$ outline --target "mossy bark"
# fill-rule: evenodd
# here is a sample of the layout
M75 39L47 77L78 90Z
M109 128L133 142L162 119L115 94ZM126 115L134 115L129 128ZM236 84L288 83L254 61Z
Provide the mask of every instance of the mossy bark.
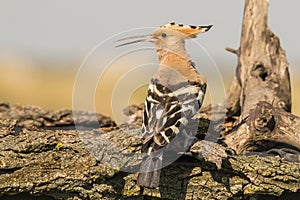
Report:
M118 143L118 146L131 152L139 152L141 141L135 137L140 134L140 128L116 127L106 117L100 118L112 126L99 129L81 131L71 128L73 124L72 120L63 120L59 115L63 112L55 111L47 111L34 107L24 107L1 103L0 107L1 111L0 164L0 191L1 199L125 199L178 199L242 199L274 197L281 199L288 197L298 197L300 188L300 162L288 162L277 156L260 157L256 155L249 156L227 155L224 146L206 141L204 144L200 141L195 144L190 151L194 156L187 156L178 160L162 170L160 189L153 190L145 189L141 195L141 188L136 185L137 173L122 172L119 168L113 168L104 164L91 153L81 140L83 135L85 142L89 139L94 140L99 134L103 135L113 143ZM51 117L51 125L59 122L59 126L39 126L44 113ZM208 161L212 156L205 156L204 153L217 153L222 161L216 163ZM28 115L31 115L30 123L35 125L28 126L23 120L28 120ZM11 112L23 114L10 116ZM207 125L207 119L202 124ZM137 165L133 161L131 165Z
M300 199L300 174L299 139L300 121L299 117L290 114L291 102L291 92L288 67L284 52L280 46L279 40L270 30L267 25L268 0L246 0L241 43L239 50L228 49L237 54L239 60L236 74L228 91L228 98L226 103L227 117L226 122L236 118L235 126L223 129L222 142L198 141L192 146L187 154L162 170L160 185L159 189L142 189L136 185L137 174L122 171L122 166L137 168L140 162L140 157L126 157L127 153L120 159L119 153L101 140L105 138L124 152L130 153L139 152L141 144L140 134L140 116L133 116L139 120L136 124L125 125L118 128L110 118L97 114L95 122L93 113L89 113L67 110L47 111L37 107L14 105L6 103L0 103L0 199L7 199ZM205 113L198 116L208 116L200 121L200 135L204 134L208 124L213 124L214 129L220 129L221 121L217 122L209 121L209 110L204 109Z

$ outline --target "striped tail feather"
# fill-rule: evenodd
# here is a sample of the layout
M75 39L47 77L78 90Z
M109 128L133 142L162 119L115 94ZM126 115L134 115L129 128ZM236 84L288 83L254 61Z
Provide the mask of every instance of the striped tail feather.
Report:
M161 169L162 167L162 161L163 153L161 150L159 153L153 156L154 155L148 155L148 154L143 157L143 162L141 163L140 172L138 176L137 183L139 186L149 188L156 188L159 186Z

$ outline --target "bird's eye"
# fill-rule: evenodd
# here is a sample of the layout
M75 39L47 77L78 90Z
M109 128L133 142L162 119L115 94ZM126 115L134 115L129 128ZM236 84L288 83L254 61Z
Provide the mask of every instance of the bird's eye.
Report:
M161 35L163 38L167 37L167 34L166 33L162 33Z

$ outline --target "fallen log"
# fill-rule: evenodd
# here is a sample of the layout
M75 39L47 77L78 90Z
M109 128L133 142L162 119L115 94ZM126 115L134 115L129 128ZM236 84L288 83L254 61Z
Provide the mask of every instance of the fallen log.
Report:
M226 153L227 149L219 144L207 141L200 141L194 144L190 151L193 156L189 155L184 156L172 164L163 169L160 189L149 190L145 189L142 196L141 190L136 184L137 173L125 172L120 168L105 165L107 156L101 158L88 151L89 147L84 141L94 141L93 149L102 149L101 142L97 142L97 138L105 136L111 143L128 152L139 152L141 141L139 137L141 128L129 128L125 126L119 128L114 126L97 129L84 130L66 129L62 126L35 126L25 127L12 117L1 112L0 165L0 193L1 199L113 199L140 199L148 197L154 199L240 199L275 197L282 199L289 197L299 197L300 183L300 163L287 161L277 156L262 157L255 155L246 156L230 155ZM56 116L57 111L42 111L49 116ZM43 116L39 114L39 117L31 119L34 125ZM218 162L210 160L214 151L215 157L222 162ZM51 123L58 123L62 119L53 117ZM137 155L137 162L126 163L134 167L139 164ZM25 109L35 111L36 107L29 106ZM69 121L63 124L67 127L73 123ZM13 109L14 105L5 104ZM203 119L203 124L207 124L207 120ZM21 115L19 119L24 119ZM15 134L16 129L19 133ZM21 109L26 107L17 107Z
M140 161L139 153L141 142L140 135L141 109L137 107L127 112L133 114L128 120L131 122L137 120L136 124L117 126L110 118L97 114L96 120L91 120L95 114L68 110L48 111L37 107L14 105L0 102L0 199L145 199L300 199L300 166L299 157L300 145L299 126L300 118L291 114L291 91L287 60L278 39L267 26L268 0L246 0L241 43L239 50L227 49L238 56L238 65L235 77L228 90L228 98L226 102L227 126L222 129L222 121L212 121L210 117L212 109L202 110L199 128L199 135L214 139L210 141L197 141L186 154L162 170L160 188L142 191L136 184L137 172ZM218 138L213 134L221 132L222 137Z

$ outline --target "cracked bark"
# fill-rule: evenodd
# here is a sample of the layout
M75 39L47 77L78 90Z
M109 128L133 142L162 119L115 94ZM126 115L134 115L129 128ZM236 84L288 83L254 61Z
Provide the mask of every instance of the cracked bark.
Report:
M281 48L279 39L268 27L267 21L268 19L268 0L246 0L240 45L239 49L234 51L238 57L238 65L236 70L236 74L231 85L229 86L226 104L227 111L229 116L239 113L240 119L245 118L249 113L250 109L256 106L261 100L269 103L276 107L281 108L289 112L291 111L291 93L290 80L287 61L284 50Z
M229 118L235 115L238 119L234 122L239 126L229 133L225 133L224 140L227 146L233 149L239 154L253 151L264 152L271 150L275 153L274 147L278 149L278 154L283 154L286 149L295 149L295 152L300 150L299 140L300 136L297 127L299 118L291 114L291 95L290 78L288 68L288 63L283 49L281 48L279 38L269 29L267 24L268 16L268 0L246 0L244 15L240 48L236 51L229 49L228 50L237 54L238 58L238 65L236 70L236 74L228 90L228 97L226 103L227 117Z
M106 165L107 159L115 156L116 152L109 149L98 139L104 137L120 149L129 152L139 152L141 143L140 137L140 128L110 126L99 129L81 130L69 129L74 125L67 115L60 116L62 112L41 110L34 107L22 107L1 103L0 110L10 109L10 112L1 112L0 122L1 126L0 149L0 193L1 199L123 199L141 199L147 197L153 199L242 199L274 197L282 199L299 197L300 183L300 162L289 162L277 156L261 157L257 155L248 156L227 155L227 149L219 144L207 141L200 141L194 144L190 150L193 156L187 155L162 170L161 187L156 190L145 190L142 197L141 190L136 184L137 174L124 172L118 167L113 168ZM54 127L26 125L23 120L28 120L27 116L33 114L37 116L30 119L31 124L41 124L36 122L41 120L44 112L52 116L54 125L59 122L60 126ZM140 161L139 155L134 158L130 157L130 162L126 162L127 167L137 168ZM202 119L202 123L204 130L208 125L208 120ZM11 119L11 112L23 114ZM109 118L101 117L107 124L115 124L109 122ZM115 163L122 163L120 159ZM90 149L94 149L92 155ZM14 133L18 129L18 134Z
M125 165L132 170L137 169L140 161L139 156L133 157L126 157L127 153L139 152L141 142L139 138L140 128L133 124L116 127L114 122L109 118L99 114L95 118L93 113L78 112L74 113L68 110L49 111L30 106L26 107L0 103L0 199L148 199L300 199L300 163L291 161L299 161L300 137L300 118L289 113L291 107L290 84L287 61L278 39L267 27L267 14L268 4L267 0L246 0L241 45L238 50L228 49L229 51L238 55L239 62L236 75L228 91L228 97L226 105L228 119L238 118L232 130L226 129L223 136L223 145L208 141L199 141L193 145L189 151L190 155L184 156L172 164L162 170L160 188L156 190L145 189L142 197L140 188L136 184L137 173L124 172L120 166ZM201 134L205 133L209 124L213 125L213 131L219 132L220 122L215 122L202 118L199 126ZM130 119L140 124L141 108L135 107ZM202 109L201 117L210 118L209 110ZM119 152L113 149L111 143L126 154L120 159ZM107 162L113 163L116 167L106 166ZM81 126L77 131L75 121ZM107 139L110 143L103 142L103 138ZM74 122L73 113L77 116ZM102 128L97 127L99 122ZM231 154L235 152L240 155Z

